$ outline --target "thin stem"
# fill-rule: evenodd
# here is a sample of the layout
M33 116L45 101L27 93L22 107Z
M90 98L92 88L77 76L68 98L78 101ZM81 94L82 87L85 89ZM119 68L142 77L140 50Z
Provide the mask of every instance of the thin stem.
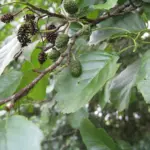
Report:
M150 42L146 41L139 41L142 43L146 44L150 44Z
M0 6L1 7L8 5L17 4L24 5L28 6L37 11L44 14L47 14L48 16L55 17L63 19L65 19L67 18L63 15L49 12L49 11L35 6L27 2L12 2L8 3L1 5Z
M135 52L137 48L137 43L135 39L128 35L118 35L114 37L111 38L113 39L122 37L131 39L133 41L134 47L133 52ZM125 49L126 49L126 48L125 47ZM123 51L124 51L124 50L123 49Z
M129 46L123 49L119 52L117 53L120 54L125 51L129 49L130 48L134 47L136 45L133 45Z
M24 8L18 12L13 15L16 16L26 9L28 8L26 7Z

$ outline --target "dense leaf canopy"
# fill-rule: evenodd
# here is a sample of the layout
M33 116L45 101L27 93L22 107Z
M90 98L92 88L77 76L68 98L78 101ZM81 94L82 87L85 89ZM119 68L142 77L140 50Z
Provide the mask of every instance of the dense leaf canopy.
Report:
M150 150L150 133L149 129L150 123L150 68L150 0L49 0L30 0L18 1L6 0L0 2L0 150L101 150Z

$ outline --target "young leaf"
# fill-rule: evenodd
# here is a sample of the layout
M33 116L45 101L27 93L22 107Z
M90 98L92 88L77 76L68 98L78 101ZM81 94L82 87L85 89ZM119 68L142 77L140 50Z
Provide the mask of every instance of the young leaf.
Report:
M80 128L80 132L83 140L87 148L87 150L117 150L116 145L111 138L105 131L104 129L100 128L98 128L98 129L94 127L94 126L89 120L85 119L81 124Z
M110 55L110 54L99 51L95 52L94 52L83 54L79 59L82 65L82 68L83 72L80 77L76 78L72 77L68 68L64 69L58 76L57 78L56 89L57 93L55 97L57 101L57 105L62 112L65 113L69 113L74 112L81 108L82 107L91 100L91 99L104 85L109 79L113 77L116 72L118 68L118 64L117 63L118 57L114 55Z
M11 117L6 120L4 120L0 121L0 149L3 150L33 150L33 149L37 150L41 150L41 148L40 144L43 138L43 135L40 129L34 124L30 121L29 121L24 117L16 115Z

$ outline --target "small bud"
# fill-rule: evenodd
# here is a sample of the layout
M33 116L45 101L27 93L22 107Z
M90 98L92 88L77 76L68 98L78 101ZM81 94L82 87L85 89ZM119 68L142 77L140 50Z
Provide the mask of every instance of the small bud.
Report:
M66 46L67 45L69 40L69 36L66 34L62 34L58 35L57 39L56 37L55 45L57 48L61 48Z
M60 52L57 50L53 48L48 55L50 59L56 60L54 59L56 59L60 56Z
M10 102L6 104L5 109L7 112L10 112L11 110L14 106L14 102Z

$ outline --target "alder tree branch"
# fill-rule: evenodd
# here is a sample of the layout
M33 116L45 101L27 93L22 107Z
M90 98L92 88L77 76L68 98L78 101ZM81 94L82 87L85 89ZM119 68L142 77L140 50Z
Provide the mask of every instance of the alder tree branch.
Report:
M103 21L115 16L119 16L124 15L130 12L131 12L137 8L134 7L129 3L125 4L116 6L109 11L111 12L108 12L96 19L95 20L86 18L87 17L83 17L80 19L83 19L92 24L93 25L95 25ZM128 8L130 9L125 9Z
M141 7L141 5L134 7L133 4L129 3L126 3L126 4L115 6L117 7L112 8L112 12L108 13L107 13L99 18L94 20L86 18L87 17L83 17L80 19L84 19L88 22L95 25L109 18L120 15L123 15L132 11L138 8L139 7ZM27 2L26 4L25 2L25 4L33 9L42 13L46 14L51 17L55 17L67 20L70 19L65 16L61 14L52 13L46 10L35 6ZM129 7L132 6L131 9L127 10L124 11L125 8Z
M26 5L30 7L35 10L48 15L48 16L55 17L63 19L67 19L66 18L64 15L60 14L52 13L47 10L37 7L27 2Z
M108 13L107 13L99 18L94 20L86 18L87 17L83 17L80 19L83 19L92 24L95 25L109 18L120 15L123 15L132 11L141 6L141 5L136 7L132 7L134 6L130 3L126 3L128 4L119 5L113 8L112 7L112 12ZM52 13L44 9L34 6L31 4L27 2L26 5L30 7L35 10L40 12L46 14L51 17L55 17L67 20L70 19L65 16L61 14ZM125 8L129 7L132 6L131 9L127 10L124 11Z
M39 12L43 14L46 14L51 17L55 17L63 19L67 19L66 18L64 15L60 14L58 14L50 12L49 11L42 8L40 8L31 4L32 3L24 2L19 1L21 2L14 1L16 2L12 2L4 4L5 5L0 4L0 7L3 7L7 5L17 4L21 5L25 5L32 8L34 10Z
M133 4L129 2L130 3L126 3L122 5L118 5L111 9L112 11L113 12L109 12L96 19L92 20L94 19L89 19L85 17L79 18L82 20L84 20L89 23L93 25L95 25L109 18L120 15L123 15L127 13L131 12L139 7L141 7L141 5L134 7L134 5ZM0 5L0 7L2 7L6 5L16 4L15 3L22 5L25 5L31 8L36 11L41 12L39 13L45 14L50 17L55 17L66 20L67 21L69 21L69 18L68 18L64 15L50 12L50 11L44 9L33 5L31 3L25 2L10 2L12 3L3 4L5 5ZM131 5L131 9L129 10L125 10L125 8L130 7Z

